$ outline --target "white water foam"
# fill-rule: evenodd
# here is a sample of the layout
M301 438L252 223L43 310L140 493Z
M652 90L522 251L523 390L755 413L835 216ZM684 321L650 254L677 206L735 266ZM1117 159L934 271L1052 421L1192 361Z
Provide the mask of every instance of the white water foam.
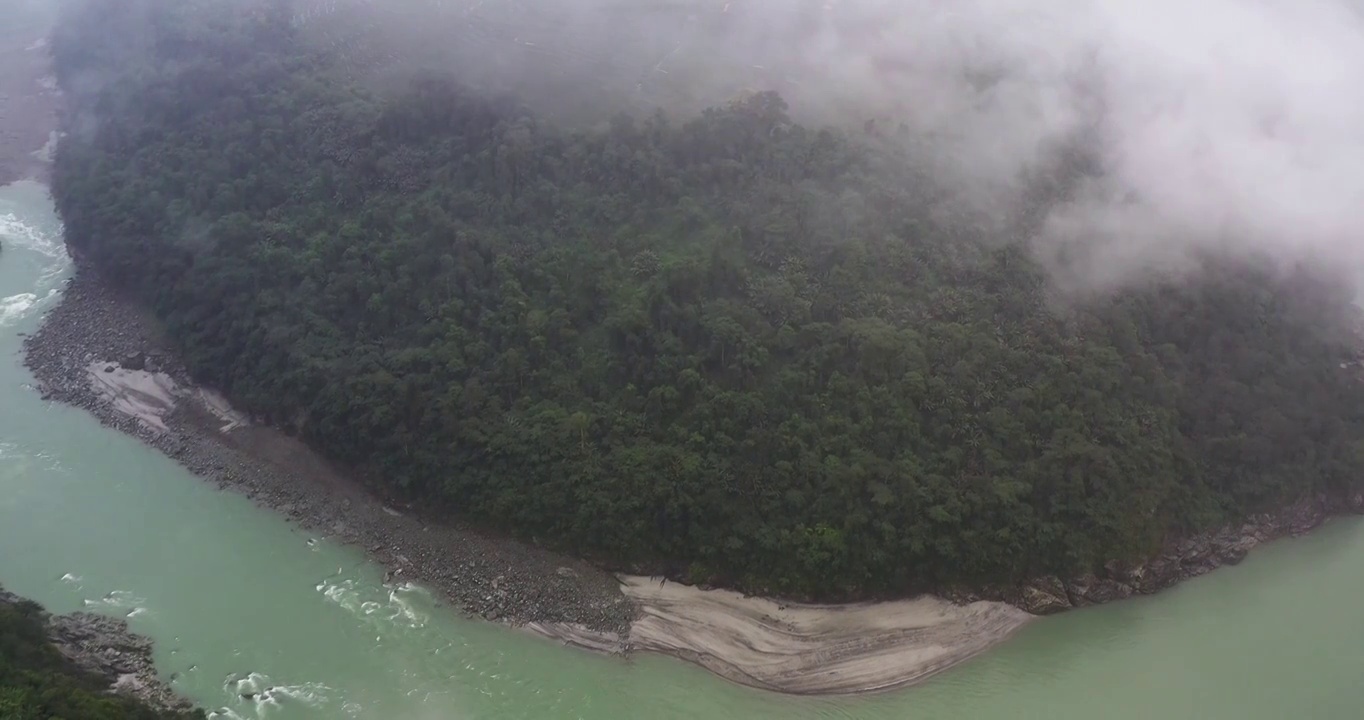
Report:
M404 583L389 592L389 599L390 605L395 611L390 620L399 621L411 628L421 628L425 626L428 618L426 614L419 611L410 599L414 596L426 596L426 590L411 583Z
M129 591L115 590L108 593L102 598L94 600L88 599L82 600L85 607L95 609L114 609L130 611L135 611L144 607L146 600L137 596Z
M57 297L56 279L69 267L70 260L63 242L60 228L55 232L46 232L25 222L15 212L0 213L0 242L7 248L17 248L37 253L48 260L43 266L33 291L20 293L0 298L0 327L8 326Z
M60 226L55 233L45 232L25 222L12 212L0 213L0 235L7 244L33 251L54 260L69 262L69 257L63 244Z
M22 293L8 297L0 298L0 326L5 326L24 316L37 300L37 296L32 293Z
M392 628L405 629L419 629L425 626L428 619L427 614L419 610L413 599L428 594L425 589L411 583L375 588L351 578L337 580L329 579L321 581L314 587L329 600L379 630ZM387 597L379 595L376 590L387 591Z
M299 704L312 708L322 708L330 702L330 695L334 689L322 683L310 682L298 684L275 684L267 674L251 672L244 676L229 675L223 686L223 692L229 697L229 703L247 709L256 717L265 717L275 710L291 704ZM209 718L243 718L229 706L209 714Z

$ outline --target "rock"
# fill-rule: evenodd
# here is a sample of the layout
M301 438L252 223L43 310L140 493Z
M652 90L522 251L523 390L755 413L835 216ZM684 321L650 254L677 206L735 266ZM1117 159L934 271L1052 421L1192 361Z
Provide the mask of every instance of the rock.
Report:
M1217 557L1222 563L1230 565L1239 564L1259 542L1254 536L1247 535L1238 538L1231 542L1218 546Z
M1309 498L1290 508L1287 526L1289 533L1293 535L1299 535L1313 529L1322 523L1325 518L1325 498Z
M1187 565L1200 565L1209 562L1214 555L1213 540L1205 535L1186 539L1178 544L1175 555L1180 563Z
M145 369L146 365L146 356L140 352L131 352L126 355L120 363L121 366L128 370L141 371Z
M1057 576L1044 576L1020 587L1021 595L1022 609L1032 614L1043 615L1053 614L1068 609L1072 607L1063 583Z
M1209 572L1222 564L1219 553L1221 547L1232 544L1230 539L1220 537L1216 538L1208 535L1200 535L1191 538L1187 538L1176 545L1174 551L1160 558L1162 571L1159 581L1163 584L1159 587L1165 587L1187 577L1194 577ZM1164 577L1166 566L1173 575L1168 578Z
M1152 593L1168 587L1186 577L1178 557L1162 556L1156 558L1142 566L1139 573L1134 571L1133 576L1137 579L1132 585L1136 591L1145 594Z
M1086 575L1065 582L1065 590L1072 607L1083 607L1094 603L1089 598L1090 589L1092 584L1097 579L1092 575Z
M49 617L49 634L58 651L84 670L105 678L113 691L127 693L155 707L182 711L190 707L189 703L176 695L160 681L152 661L152 645L150 640L130 632L124 620L86 613Z
M1095 578L1086 591L1085 597L1090 603L1101 604L1127 598L1133 594L1133 590L1130 586L1115 580Z
M1118 560L1111 560L1104 564L1101 577L1110 579L1121 580L1125 580L1129 578L1130 570L1126 563Z

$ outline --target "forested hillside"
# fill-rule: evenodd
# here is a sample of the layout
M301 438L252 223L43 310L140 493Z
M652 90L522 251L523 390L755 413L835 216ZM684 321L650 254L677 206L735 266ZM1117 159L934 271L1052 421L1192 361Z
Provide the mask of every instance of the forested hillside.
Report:
M382 94L338 71L337 49L317 49L289 24L289 3L86 0L69 13L52 44L68 110L53 183L72 248L155 310L198 376L256 415L298 433L327 454L429 508L618 565L790 595L840 599L1088 570L1110 559L1144 556L1173 534L1200 529L1315 492L1341 492L1364 474L1364 394L1353 372L1352 288L1313 268L1285 271L1251 259L1204 258L1199 270L1093 299L1056 301L1023 238L1006 241L965 231L936 216L932 188L899 146L863 132L800 126L776 94L755 94L690 117L619 118L590 129L561 128L435 75Z

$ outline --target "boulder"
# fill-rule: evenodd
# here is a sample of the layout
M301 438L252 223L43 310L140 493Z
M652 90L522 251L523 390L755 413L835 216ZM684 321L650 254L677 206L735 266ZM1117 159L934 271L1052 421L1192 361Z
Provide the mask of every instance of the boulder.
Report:
M1093 604L1088 598L1092 584L1097 579L1092 575L1086 575L1078 578L1074 578L1066 581L1065 586L1066 594L1073 607L1077 608L1087 606Z
M1132 587L1116 580L1096 578L1089 587L1085 597L1090 602L1097 604L1105 603L1130 597L1133 593Z
M1091 574L1078 577L1067 583L1067 590L1073 606L1078 607L1093 604L1101 604L1130 597L1134 593L1131 586L1117 580L1109 578L1101 578Z
M1230 565L1239 564L1259 542L1253 535L1245 535L1220 545L1217 549L1217 557L1222 563Z
M131 352L126 355L120 363L122 367L129 370L140 371L145 369L146 365L146 356L140 352Z
M1160 559L1175 566L1170 572L1177 573L1163 587L1185 578L1198 576L1209 572L1222 564L1218 556L1218 545L1215 539L1206 535L1202 535L1181 541L1174 552Z
M1187 576L1183 570L1179 559L1171 556L1160 556L1140 567L1140 571L1132 574L1136 581L1131 584L1136 591L1145 594L1153 593L1171 586Z
M1021 608L1030 613L1038 615L1045 615L1057 613L1072 607L1065 586L1057 576L1044 576L1021 586Z
M1104 565L1103 579L1109 579L1133 587L1140 585L1145 580L1146 568L1142 565L1134 565L1118 560L1113 560Z
M1275 525L1279 528L1281 533L1297 536L1315 528L1324 521L1326 514L1326 498L1322 496L1306 498L1286 508L1278 514Z

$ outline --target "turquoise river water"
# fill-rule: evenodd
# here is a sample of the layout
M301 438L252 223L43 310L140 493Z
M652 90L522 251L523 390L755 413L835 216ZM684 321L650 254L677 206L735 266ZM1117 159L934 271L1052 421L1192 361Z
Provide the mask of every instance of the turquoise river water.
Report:
M380 571L354 551L300 531L245 499L212 487L132 438L102 427L82 411L41 401L20 361L21 333L34 331L71 270L45 187L23 182L0 190L0 584L60 612L83 609L125 616L135 630L155 638L159 665L178 689L220 718L329 718L505 720L723 718L749 719L1106 718L1280 719L1364 717L1364 524L1340 520L1310 536L1257 549L1248 560L1162 594L1040 620L995 650L914 688L882 695L830 699L785 697L736 687L687 664L664 657L608 658L566 648L515 630L459 617L418 587L383 585Z

